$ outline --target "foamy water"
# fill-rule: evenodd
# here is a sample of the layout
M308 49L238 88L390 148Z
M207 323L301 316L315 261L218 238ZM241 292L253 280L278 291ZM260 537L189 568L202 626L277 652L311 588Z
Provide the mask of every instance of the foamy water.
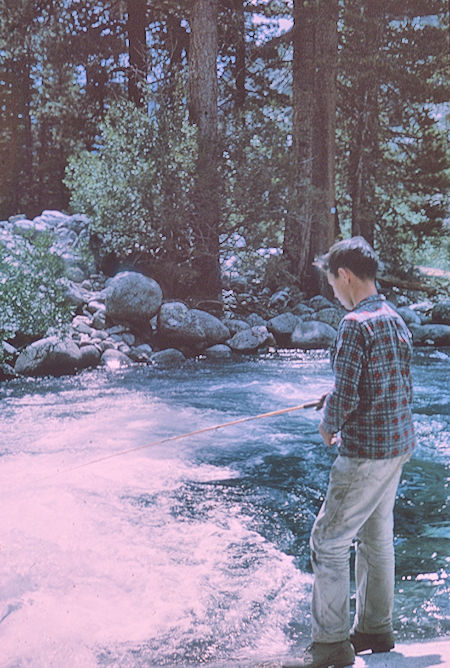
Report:
M317 433L319 415L312 410L246 424L140 450L80 468L84 463L171 436L320 397L332 381L326 360L289 358L224 366L194 366L184 371L159 373L134 369L111 375L96 370L78 377L9 383L3 389L0 449L0 667L56 667L198 665L221 661L225 664L282 654L308 641L311 576L307 564L307 535L324 490L332 455L323 451ZM434 428L437 443L444 444L447 425L439 413L429 417L419 416L419 429L426 429L427 418L440 423L440 431ZM414 581L423 593L434 582ZM443 613L438 600L436 618Z

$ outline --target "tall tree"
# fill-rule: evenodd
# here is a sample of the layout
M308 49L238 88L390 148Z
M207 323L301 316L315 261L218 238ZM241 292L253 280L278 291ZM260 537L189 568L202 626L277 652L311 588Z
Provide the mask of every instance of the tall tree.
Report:
M127 26L129 53L128 92L129 100L135 103L139 107L144 106L145 92L145 86L147 71L147 52L146 37L147 15L146 17L147 4L147 0L127 0L127 13L128 15Z
M191 32L189 50L189 83L190 87L189 108L191 121L198 127L198 153L194 199L195 216L192 225L195 240L194 245L193 266L197 273L197 292L203 296L217 297L220 290L219 249L219 194L218 171L218 119L217 96L217 52L218 48L217 27L217 0L194 0L191 11L190 22Z
M292 69L293 78L292 109L292 154L289 205L284 234L283 253L288 262L290 272L298 277L304 289L311 294L320 289L320 278L312 267L313 258L327 249L334 238L335 218L335 142L337 27L337 0L317 0L313 1L297 0L294 4L293 58Z

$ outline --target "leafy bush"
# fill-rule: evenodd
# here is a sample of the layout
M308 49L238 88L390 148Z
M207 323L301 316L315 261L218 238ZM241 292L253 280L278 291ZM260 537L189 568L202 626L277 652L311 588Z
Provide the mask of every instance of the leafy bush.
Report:
M75 211L82 211L88 214L92 221L91 231L100 239L102 254L112 253L121 259L141 252L160 257L169 255L174 261L178 257L183 259L189 254L192 207L189 194L193 187L197 147L195 130L190 125L182 106L166 109L153 103L149 114L127 102L120 102L110 108L100 128L99 144L95 150L80 152L69 160L65 182L71 193L71 205Z
M49 327L60 326L69 318L70 308L65 300L65 286L62 280L64 269L62 260L50 251L55 238L49 232L35 236L16 237L12 248L0 247L0 341L12 339L16 336L27 341L44 335Z

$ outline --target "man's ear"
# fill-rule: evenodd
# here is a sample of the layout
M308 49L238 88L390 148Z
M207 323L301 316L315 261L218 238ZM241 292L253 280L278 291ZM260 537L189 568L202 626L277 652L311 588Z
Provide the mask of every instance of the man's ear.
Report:
M339 277L347 284L349 283L350 279L350 271L347 269L343 267L339 267L338 270L338 277Z

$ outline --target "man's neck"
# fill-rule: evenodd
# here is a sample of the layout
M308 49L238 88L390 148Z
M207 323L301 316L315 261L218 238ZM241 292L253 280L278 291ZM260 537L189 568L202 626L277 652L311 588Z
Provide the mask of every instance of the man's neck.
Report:
M358 279L352 283L351 290L351 299L353 308L363 300L371 296L377 295L378 293L375 282L371 280L364 281L360 279Z

